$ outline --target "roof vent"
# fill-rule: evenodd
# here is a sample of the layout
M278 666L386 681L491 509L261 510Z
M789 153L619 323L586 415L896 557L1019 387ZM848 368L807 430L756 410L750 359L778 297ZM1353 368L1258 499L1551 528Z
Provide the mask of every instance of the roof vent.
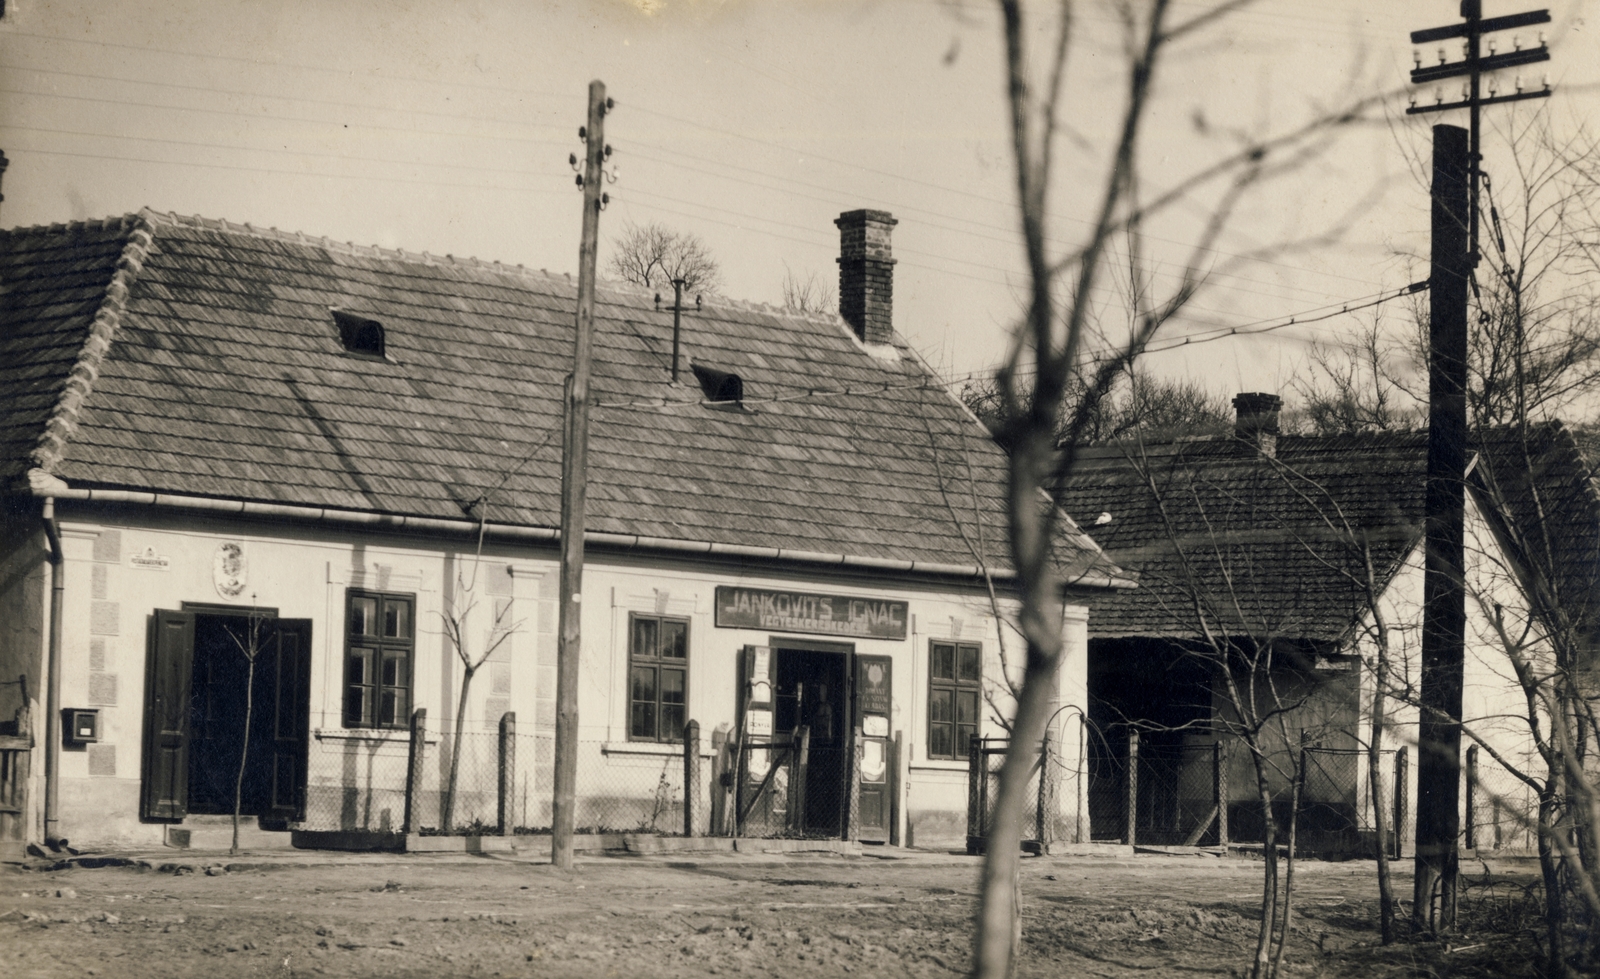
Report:
M708 401L738 403L743 401L742 379L736 374L715 369L696 363L691 363L691 367Z
M383 327L380 322L338 310L333 310L332 314L339 328L341 341L345 350L354 354L379 358L385 358L385 335Z

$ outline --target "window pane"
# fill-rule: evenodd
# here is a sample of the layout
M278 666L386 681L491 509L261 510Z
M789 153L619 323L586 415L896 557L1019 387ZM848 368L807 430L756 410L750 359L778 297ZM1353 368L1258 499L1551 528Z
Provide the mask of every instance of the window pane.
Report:
M634 622L632 649L633 655L639 657L657 657L658 620L643 618L636 618Z
M654 668L648 667L635 667L632 671L632 689L631 700L636 701L647 701L653 703L657 702L656 679L656 672Z
M349 632L353 635L375 635L377 607L377 598L355 596L351 599L349 622Z
M931 691L929 707L929 717L932 722L948 722L954 720L952 703L953 692L949 690L936 690Z
M656 725L655 720L656 706L654 702L636 702L632 706L630 729L630 736L635 738L652 739L656 738Z
M957 745L960 756L966 756L970 751L970 744L972 739L976 737L976 729L974 726L962 725L957 725Z
M352 684L363 684L372 682L369 669L371 650L357 648L351 650L348 658L347 681Z
M369 688L358 686L349 686L347 690L345 705L344 725L349 726L364 726L367 722L366 714L368 702Z
M660 644L660 656L680 659L687 658L687 646L686 642L687 624L683 622L663 621L661 625Z
M959 654L960 679L966 681L976 681L980 679L980 647L974 646L960 646Z
M402 713L401 700L399 696L399 692L391 688L384 688L381 694L379 716L376 721L377 725L393 726L399 724Z
M384 604L384 636L388 638L406 638L410 637L409 603L395 600L387 600Z
M680 705L685 702L685 688L686 676L684 670L662 669L661 674L661 703L666 704L675 704Z
M398 686L405 685L405 654L385 652L383 659L381 683L388 686Z
M952 645L940 643L935 643L932 647L932 676L937 679L955 679L954 665L955 651Z
M953 756L952 738L953 734L951 727L945 724L935 724L930 727L930 738L929 751L930 755L938 757L949 757Z
M978 717L978 694L974 691L961 691L956 698L956 722L963 724L976 724Z
M661 723L660 739L665 740L678 741L682 740L685 724L685 708L680 705L671 705L663 704L660 711Z

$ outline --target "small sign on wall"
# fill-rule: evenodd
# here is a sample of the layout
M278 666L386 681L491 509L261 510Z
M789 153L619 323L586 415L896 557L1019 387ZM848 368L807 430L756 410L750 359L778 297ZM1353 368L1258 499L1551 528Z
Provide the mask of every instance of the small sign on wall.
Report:
M135 569L166 572L171 570L171 556L157 554L153 546L145 548L142 552L130 554L128 558L128 565Z

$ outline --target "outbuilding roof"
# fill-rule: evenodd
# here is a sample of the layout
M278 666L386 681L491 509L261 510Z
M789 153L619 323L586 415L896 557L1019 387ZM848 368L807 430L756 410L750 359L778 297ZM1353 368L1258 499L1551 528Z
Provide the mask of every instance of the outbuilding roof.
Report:
M1253 443L1231 436L1080 448L1075 465L1057 497L1063 510L1091 531L1110 559L1139 576L1139 589L1091 598L1091 629L1094 637L1200 638L1205 628L1233 637L1331 644L1345 638L1368 607L1368 594L1381 594L1422 536L1427 433L1403 432L1322 437L1278 436L1274 455L1262 454Z
M313 237L148 211L119 218L0 232L0 485L16 488L31 470L49 472L69 485L456 521L482 513L494 525L553 528L558 525L563 384L571 368L576 286L569 278L492 263L347 245ZM837 317L807 316L714 298L683 316L681 384L669 384L672 317L643 289L603 282L598 292L587 513L590 532L790 553L839 555L901 569L1005 568L1004 456L904 340L865 346ZM1070 574L1117 576L1087 537L1070 528L1061 553ZM743 401L709 403L690 364L740 378ZM378 323L384 354L346 349L340 324Z

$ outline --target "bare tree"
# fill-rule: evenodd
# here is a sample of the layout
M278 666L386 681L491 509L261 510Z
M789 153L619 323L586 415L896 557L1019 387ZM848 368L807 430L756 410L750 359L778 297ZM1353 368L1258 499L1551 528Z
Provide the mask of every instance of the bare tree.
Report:
M458 563L454 590L447 595L441 615L445 637L463 668L462 678L455 719L448 780L441 807L441 832L452 832L461 756L464 752L463 737L471 684L477 672L504 643L520 630L521 622L510 620L513 604L511 599L491 600L492 608L487 633L481 642L474 643L471 636L479 603L477 590L486 522L486 503L480 499L476 505L480 510L480 524L477 547L469 575Z
M607 270L615 277L647 288L670 289L675 280L683 280L686 294L715 293L720 285L721 267L702 240L692 233L675 231L654 221L641 225L625 222L621 235L613 240Z
M1183 19L1172 19L1170 0L1116 3L1126 59L1122 110L1100 185L1093 193L1088 229L1064 255L1055 252L1050 224L1053 163L1062 126L1068 60L1073 51L1076 4L1057 4L1046 48L1035 53L1020 0L1000 0L1020 227L1027 267L1022 316L998 379L1002 424L997 436L1009 447L1008 532L1025 654L1009 749L1001 776L981 887L974 974L982 979L1009 977L1020 941L1018 853L1028 780L1048 718L1050 692L1062 653L1063 589L1072 573L1056 564L1057 511L1040 500L1060 474L1070 471L1092 414L1160 326L1186 305L1205 280L1212 248L1244 195L1263 179L1296 166L1318 150L1339 126L1359 116L1349 107L1272 138L1242 137L1217 159L1147 197L1141 192L1141 137L1159 64L1169 47L1210 27L1246 3L1241 0L1223 0ZM1128 292L1130 335L1114 354L1097 357L1084 396L1073 407L1062 438L1063 405L1073 372L1088 360L1086 335L1097 283L1104 274L1112 242L1126 237L1127 265L1142 277L1141 287ZM1208 214L1192 240L1194 248L1171 278L1158 283L1143 268L1143 222L1204 187L1212 192Z
M224 626L224 631L247 662L245 693L245 712L243 722L243 740L240 751L240 759L236 779L232 817L232 834L230 854L238 855L240 842L240 824L242 805L242 792L248 758L253 710L253 686L257 662L262 648L261 633L266 618L252 607L246 618L245 632L242 637L235 632L231 621Z
M782 286L782 304L784 309L805 314L825 314L837 312L837 305L834 290L828 279L811 270L801 277L786 265Z
M1162 378L1139 366L1117 375L1109 392L1087 413L1080 439L1087 443L1102 443L1135 437L1151 439L1220 434L1232 427L1226 399L1194 380ZM963 402L993 432L1007 431L1008 421L1002 415L1005 405L997 380L992 377L981 377L964 383L960 395ZM1093 382L1093 371L1076 370L1070 375L1059 416L1060 437L1065 440L1078 403L1088 396Z

